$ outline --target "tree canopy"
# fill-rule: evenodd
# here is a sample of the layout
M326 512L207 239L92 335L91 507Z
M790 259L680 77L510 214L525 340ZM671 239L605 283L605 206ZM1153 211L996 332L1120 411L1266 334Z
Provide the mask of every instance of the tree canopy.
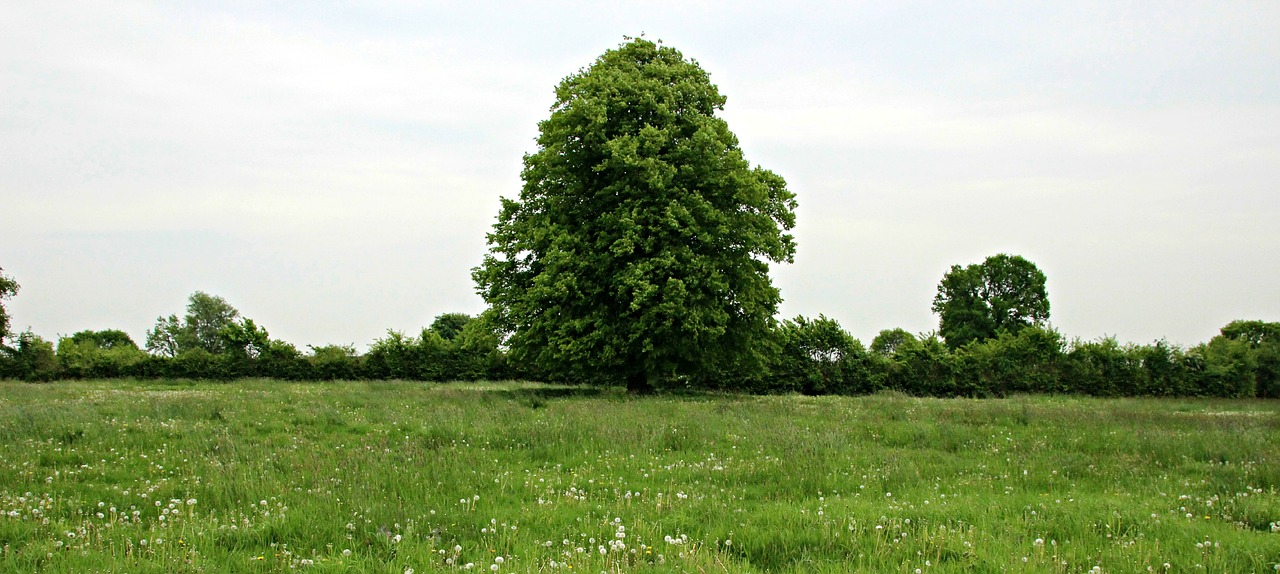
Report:
M455 312L437 315L428 329L437 334L445 340L450 341L457 339L462 333L465 327L475 319L468 314Z
M553 375L595 382L625 381L635 391L664 380L713 376L760 362L758 343L766 339L781 295L768 278L768 263L792 261L795 200L781 176L760 167L751 168L724 120L716 116L726 101L701 67L675 49L643 39L630 39L559 84L549 118L539 123L538 150L524 157L523 184L519 199L505 199L488 240L490 251L473 273L479 294L490 304L493 323L509 335L508 343L516 360L529 361Z
M190 350L200 349L212 354L219 354L227 349L227 340L223 335L224 328L230 326L240 315L239 311L229 304L224 298L198 291L189 296L185 317L180 321L176 315L158 318L155 326L147 334L145 346L149 352L173 357ZM239 335L253 338L245 330L241 329ZM256 332L256 325L249 330Z
M1045 285L1047 279L1035 264L1018 255L999 254L986 258L982 263L965 266L953 265L940 282L931 309L940 316L939 333L950 348L955 349L972 342L992 338L1002 331L1014 334L1026 326L1043 324L1048 321L1050 307Z
M917 341L916 336L902 328L882 329L873 340L869 350L873 353L887 357L891 357L900 349Z

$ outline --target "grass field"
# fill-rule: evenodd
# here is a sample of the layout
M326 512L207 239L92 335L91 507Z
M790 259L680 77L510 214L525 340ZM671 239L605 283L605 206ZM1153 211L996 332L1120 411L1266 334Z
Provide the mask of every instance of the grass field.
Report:
M1280 402L1210 400L1107 400L1034 396L995 400L918 399L895 395L849 398L693 396L631 398L620 393L520 384L193 382L94 381L45 385L0 382L0 570L7 572L432 572L462 570L494 572L1275 572L1280 556Z

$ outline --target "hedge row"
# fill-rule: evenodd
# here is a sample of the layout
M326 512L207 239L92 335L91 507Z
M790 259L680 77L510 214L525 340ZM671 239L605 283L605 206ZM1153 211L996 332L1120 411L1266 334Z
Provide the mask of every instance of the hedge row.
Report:
M1234 322L1209 342L1186 350L1161 341L1148 345L1119 344L1114 338L1068 342L1054 330L1030 327L951 350L936 336L915 337L897 330L882 332L869 350L843 332L835 322L821 317L818 321L787 321L782 328L782 346L769 376L752 380L749 390L756 393L863 394L890 389L918 396L998 397L1016 393L1077 394L1099 396L1188 396L1280 398L1280 323Z
M1099 396L1187 396L1280 398L1280 323L1234 322L1207 343L1186 350L1161 341L1148 345L1119 344L1114 338L1068 342L1054 330L1030 327L951 350L935 335L917 337L900 330L883 331L868 349L828 318L784 320L766 354L767 364L743 373L728 373L701 380L670 380L667 388L704 388L755 393L866 394L888 389L919 396L999 397L1015 393L1081 394ZM448 340L429 330L417 338L391 333L362 355L347 346L312 347L306 354L285 343L275 342L255 353L214 354L198 349L167 357L146 354L130 341L107 344L92 337L64 338L57 347L28 332L17 337L15 347L0 352L0 377L39 381L115 377L213 379L264 377L286 380L421 380L425 381L539 379L539 375L512 363L499 347L497 337L466 336Z

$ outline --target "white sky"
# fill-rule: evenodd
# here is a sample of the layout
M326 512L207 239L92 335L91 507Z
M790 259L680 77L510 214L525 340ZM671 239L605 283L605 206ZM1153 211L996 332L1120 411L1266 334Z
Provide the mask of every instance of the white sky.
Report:
M945 270L1000 252L1023 254L1047 273L1054 325L1071 338L1117 337L1142 344L1162 337L1186 346L1207 340L1232 319L1280 319L1280 2L842 3L643 2L599 7L597 3L241 2L213 3L53 2L16 0L0 8L0 266L23 287L7 305L15 324L50 339L85 329L123 328L140 343L158 315L180 314L195 289L220 295L279 338L298 344L368 344L391 328L414 334L438 313L482 311L468 270L480 262L500 196L518 195L522 154L533 151L537 122L547 116L556 83L633 34L661 40L703 64L728 100L724 115L750 160L782 175L799 198L796 264L774 268L784 316L825 314L867 343L882 328L936 329L929 305Z

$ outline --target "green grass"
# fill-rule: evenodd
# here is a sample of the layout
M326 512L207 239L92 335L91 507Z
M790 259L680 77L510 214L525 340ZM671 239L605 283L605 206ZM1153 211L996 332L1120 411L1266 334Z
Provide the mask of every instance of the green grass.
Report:
M489 571L499 557L498 572L1091 572L1272 572L1280 558L1280 402L1019 397L1004 400L918 399L892 394L856 398L707 395L631 398L619 392L525 384L486 384L89 381L46 385L0 382L0 572L386 572Z

